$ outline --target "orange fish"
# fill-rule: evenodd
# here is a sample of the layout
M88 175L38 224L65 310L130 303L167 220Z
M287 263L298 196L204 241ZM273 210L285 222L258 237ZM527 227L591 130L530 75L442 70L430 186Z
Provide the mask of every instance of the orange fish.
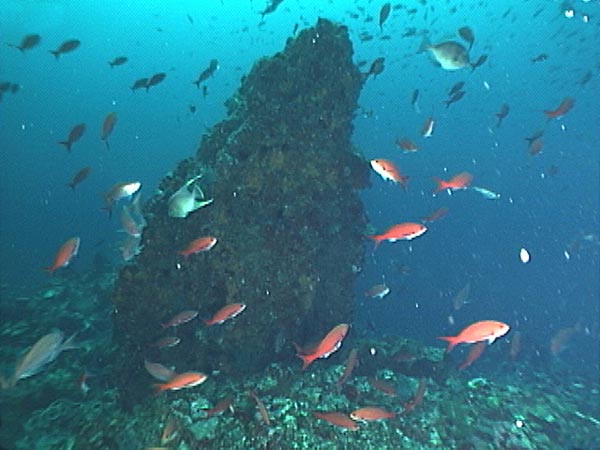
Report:
M242 303L233 303L225 306L215 313L213 317L208 320L204 320L204 323L209 326L216 324L222 324L227 320L232 319L238 315L246 309L246 305Z
M441 218L446 215L449 209L446 207L441 207L436 210L428 216L425 217L421 219L421 221L426 223L431 222L433 222Z
M400 149L406 152L414 152L418 151L418 147L413 142L408 139L404 138L400 139L397 139L395 143Z
M548 120L561 117L567 113L574 105L575 101L572 97L565 97L562 101L558 107L554 110L544 110L543 112L546 116Z
M175 327L181 325L190 321L194 319L198 315L198 311L194 310L187 310L177 314L172 318L168 322L161 325L164 328Z
M466 189L472 181L473 177L469 172L463 172L453 177L448 181L445 181L435 177L431 178L437 183L437 187L434 192L435 193L442 191L447 189L451 191L463 189Z
M353 370L359 365L358 354L358 349L354 348L350 350L350 351L345 364L345 368L343 373L336 383L336 387L339 387L345 383L352 374Z
M369 378L369 382L372 387L377 390L389 396L396 396L397 394L396 388L394 386L383 380L374 378Z
M306 369L315 359L322 358L326 358L339 349L349 329L349 324L339 324L330 331L310 353L306 353L299 351L297 355L303 362L302 370Z
M481 341L476 343L472 345L467 356L463 362L459 365L458 370L462 370L469 366L477 359L481 356L485 349L487 345L485 341Z
M395 417L395 413L391 412L379 407L365 407L354 410L350 415L353 420L358 421L367 422L371 421L387 419L391 419Z
M435 124L434 120L432 117L428 117L425 121L422 127L421 132L421 136L425 138L430 138L433 134L434 124Z
M157 393L167 390L177 390L194 387L199 385L206 381L208 375L198 372L186 372L176 375L167 382L160 384L155 384L154 387Z
M186 258L193 254L207 251L211 249L215 246L217 242L217 238L210 236L198 238L190 242L186 248L177 252L178 254L182 255Z
M375 250L382 241L395 242L399 240L411 240L422 235L427 231L427 227L421 224L415 223L408 222L394 225L381 234L368 236L366 236L375 242Z
M105 141L107 149L110 149L108 138L112 132L116 123L117 117L115 112L111 112L106 115L104 120L102 126L101 140Z
M333 425L343 428L351 430L358 430L359 428L358 424L345 414L338 412L321 412L313 411L313 416L318 419L324 420Z
M44 268L45 271L52 273L56 270L63 267L67 267L70 263L73 257L77 255L79 249L80 243L80 237L75 237L66 241L59 249L56 254L52 265Z
M447 336L439 337L437 338L449 342L446 352L450 352L455 346L461 343L474 343L483 341L487 341L490 345L498 338L505 335L510 329L509 325L501 322L487 320L489 321L480 321L472 324L463 329L457 336Z
M404 190L405 189L409 179L409 177L401 175L399 171L395 165L390 161L383 159L375 159L370 161L370 164L374 171L379 175L386 181L391 181L396 184L400 184Z
M214 407L207 409L202 409L206 414L206 418L208 418L219 415L224 412L228 409L233 410L232 406L233 400L233 396L229 396L218 401Z

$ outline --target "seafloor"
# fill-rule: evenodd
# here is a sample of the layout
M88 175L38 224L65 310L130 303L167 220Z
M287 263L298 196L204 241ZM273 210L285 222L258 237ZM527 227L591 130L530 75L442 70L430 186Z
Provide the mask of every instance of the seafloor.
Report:
M150 375L136 381L148 387L148 399L127 411L120 408L119 393L111 381L111 306L109 297L116 275L100 266L97 271L81 276L71 274L64 278L52 278L45 289L30 295L17 294L5 286L1 294L0 369L5 375L10 372L17 357L38 338L54 328L62 329L67 335L76 331L79 348L65 352L44 371L0 392L1 408L0 447L8 450L97 449L142 449L155 447L173 449L577 449L600 449L599 381L582 379L558 360L545 367L536 367L526 361L500 360L492 369L475 366L461 372L455 370L456 362L444 358L442 348L429 348L400 337L374 337L355 329L337 354L326 360L318 360L305 371L300 371L300 360L291 360L275 363L259 374L245 374L235 379L212 372L205 384L191 389L152 395ZM397 413L396 418L361 424L357 431L345 430L313 417L312 411L338 411L346 413L366 405L380 406ZM350 348L358 348L361 363L352 376L340 389L334 386L343 371L343 364ZM403 406L414 394L420 378L426 377L427 388L423 401L412 411L403 414ZM208 419L203 409L213 407L217 401L229 396L233 398L231 408ZM374 389L367 380L372 377L383 379L397 388L397 395L391 396ZM270 425L258 414L256 403L248 394L252 389L262 401L269 415ZM170 441L161 443L161 436L168 420L176 426ZM81 390L81 377L87 370L92 376L86 380L90 391ZM389 367L382 367L382 361L392 361Z

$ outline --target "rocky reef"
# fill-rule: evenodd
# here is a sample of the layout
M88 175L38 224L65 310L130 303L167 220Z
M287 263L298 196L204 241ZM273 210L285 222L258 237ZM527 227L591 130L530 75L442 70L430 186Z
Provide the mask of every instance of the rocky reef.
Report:
M199 370L209 374L217 372L235 377L258 371L277 360L294 358L292 341L305 342L318 339L334 325L350 320L353 306L352 289L356 268L362 264L365 215L356 191L368 185L368 166L351 144L352 121L363 78L352 62L352 46L346 29L321 18L316 25L289 39L284 51L258 61L226 104L229 116L206 133L195 156L181 162L160 184L160 191L144 206L148 224L143 235L143 251L134 263L123 268L114 289L114 376L124 405L131 405L148 395L148 385L138 381L144 374L144 358L175 366L178 371ZM207 327L197 320L177 328L181 344L164 352L148 346L166 333L159 326L183 310L197 310L204 319L229 303L246 303L244 314L222 325ZM215 202L180 219L168 216L168 200L188 180L201 174L200 187ZM199 236L216 236L219 242L212 250L185 258L176 253Z

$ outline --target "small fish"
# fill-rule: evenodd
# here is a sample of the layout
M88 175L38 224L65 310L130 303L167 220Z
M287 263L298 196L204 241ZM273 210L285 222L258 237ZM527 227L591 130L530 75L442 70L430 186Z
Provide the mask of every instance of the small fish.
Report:
M213 417L221 414L227 410L233 411L232 405L233 401L233 397L231 395L220 400L216 403L214 407L207 409L203 409L203 411L206 415L206 419L207 418Z
M590 70L588 70L582 77L579 82L578 84L581 86L584 86L592 79L593 75L592 71Z
M109 112L105 117L103 121L101 135L101 140L105 142L106 147L109 151L110 147L108 138L112 133L117 120L116 112Z
M200 372L186 372L174 376L174 377L167 382L162 384L154 384L156 394L166 390L177 390L189 388L197 386L201 384L206 381L207 375Z
M561 117L571 110L574 105L575 101L572 97L565 97L561 102L557 108L553 110L544 110L543 112L546 116L548 120Z
M381 57L379 57L374 60L371 65L368 71L369 72L363 73L363 79L366 81L371 74L374 78L383 72L385 68L385 58Z
M496 118L497 116L498 121L496 127L499 128L504 118L508 115L509 111L509 105L505 103L503 103L500 108L499 112L495 113Z
M497 193L482 187L473 186L469 188L482 195L485 198L491 200L498 200L501 196L501 195Z
M49 266L44 268L45 271L52 273L57 269L67 267L75 256L77 255L80 245L80 237L75 237L70 239L69 239L60 247L55 256L53 263Z
M416 144L410 140L406 138L401 138L403 139L397 139L395 143L397 147L398 147L405 152L415 152L419 150L419 149Z
M166 77L166 73L157 73L150 77L145 87L147 92L149 91L150 87L155 86L162 82Z
M552 355L556 356L563 352L567 346L569 340L571 340L572 336L581 331L581 325L577 324L576 325L559 330L556 334L554 334L550 341L550 351Z
M315 360L319 358L327 358L341 347L342 342L346 335L349 329L349 324L340 324L335 327L321 340L317 346L308 353L306 353L297 347L298 352L296 356L300 358L303 362L302 370L304 370Z
M415 89L412 94L411 100L411 104L413 107L414 111L418 114L420 114L420 109L418 101L419 99L420 93L419 89Z
M215 324L222 324L226 321L234 318L243 312L246 308L246 304L240 303L234 303L225 306L215 313L212 318L208 320L204 320L204 322L207 326L211 326Z
M176 327L189 322L196 318L198 315L198 311L194 310L187 310L179 313L172 317L168 322L161 324L162 328Z
M469 366L477 359L482 355L488 344L484 341L478 342L472 345L465 359L458 367L459 370L463 370Z
M133 236L128 234L123 242L119 248L122 258L126 263L141 253L143 246L141 246L141 236Z
M416 392L412 399L411 399L404 404L404 410L402 414L406 414L414 410L422 401L426 392L427 378L421 378L418 385Z
M339 412L321 412L313 411L312 413L315 418L326 421L327 422L338 427L354 431L360 428L358 424L354 421L347 415Z
M66 185L69 187L74 191L76 186L86 179L91 171L91 167L85 167L81 169L73 176L72 180Z
M217 243L217 238L210 236L206 237L201 237L193 240L189 243L185 249L177 251L178 254L182 255L187 259L190 255L211 250Z
M284 1L282 0L271 0L271 3L259 14L261 14L261 18L264 18L265 15L275 12L275 11L279 5Z
M392 226L382 233L381 234L366 236L373 240L375 244L374 250L376 250L380 243L384 241L391 242L395 242L401 240L411 240L423 235L427 231L427 227L421 224L415 223L408 222L404 223L398 224Z
M530 144L528 148L528 153L533 156L537 155L541 152L543 147L543 143L542 139L534 139Z
M152 346L160 349L173 347L179 344L181 340L179 337L173 336L166 336L157 340Z
M452 191L466 189L472 181L473 177L469 172L463 172L454 176L449 181L445 181L435 177L431 178L436 182L437 186L433 193L436 193L444 190L448 190Z
M451 302L455 311L460 310L464 305L468 303L470 292L471 285L468 281L465 286L453 297Z
M350 413L350 418L356 421L367 422L379 420L392 419L395 417L395 413L391 412L379 407L364 407L355 410Z
M177 375L176 372L159 363L156 363L145 360L144 362L144 366L147 372L154 378L159 381L166 382L170 381L172 379Z
M430 52L437 64L443 69L449 71L457 70L471 66L467 49L463 45L453 41L447 41L436 44L432 44L426 39L424 39L419 49L419 53L426 51Z
M408 176L403 176L392 162L388 160L382 159L375 159L370 161L370 164L373 170L385 181L390 181L396 184L400 184L404 190L406 188L409 178Z
M535 63L539 62L542 62L548 59L548 55L544 53L543 53L536 56L531 59L531 62Z
M470 51L472 47L475 40L474 34L471 28L467 26L465 26L458 29L457 33L463 40L469 44L468 50L466 51Z
M450 105L457 102L463 98L466 92L464 91L459 91L454 94L447 100L443 101L442 103L446 104L446 108L449 108Z
M212 203L213 199L205 200L204 194L200 186L194 183L202 176L198 175L190 179L169 198L168 203L168 211L169 217L178 218L184 218L196 210ZM190 191L190 187L194 184L193 187Z
M379 379L373 378L369 378L369 384L375 389L389 396L397 396L397 389L386 381Z
M142 226L135 221L130 211L130 207L123 205L119 216L119 220L122 227L120 231L124 231L129 235L135 237L140 237L142 230Z
M165 445L174 440L178 433L178 428L176 419L173 415L169 415L165 423L161 436L160 441L161 441L161 445Z
M421 136L425 138L427 138L432 137L435 123L433 117L428 117L424 122L422 127L421 130Z
M349 353L345 363L344 371L341 376L336 383L335 386L339 388L341 386L349 379L353 372L355 368L359 365L358 354L358 349L352 348Z
M104 210L108 210L109 216L111 216L113 207L116 203L122 199L127 198L131 196L137 192L141 187L141 182L120 182L115 184L103 195L105 204Z
M141 78L137 80L136 80L130 88L133 92L134 91L141 88L146 88L146 87L148 83L148 78Z
M216 59L212 59L209 63L209 66L202 72L200 74L197 80L192 82L194 84L199 88L201 83L211 77L214 73L219 67L218 65L218 61Z
M83 123L74 126L71 130L66 141L61 141L57 143L65 146L67 151L70 152L72 144L79 140L83 135L87 126Z
M381 8L379 14L379 26L381 31L382 31L382 27L385 22L388 18L390 14L391 8L391 4L389 3L385 3Z
M465 328L456 336L443 336L437 338L448 342L446 353L448 353L457 345L461 343L474 343L483 341L487 341L490 345L498 338L504 336L510 329L509 325L501 322L487 320L473 323Z
M538 139L543 136L544 132L544 130L539 130L535 132L529 137L525 137L524 140L528 141L529 145L531 145L533 141L537 140Z
M455 83L448 92L448 96L450 97L457 93L457 92L461 91L465 84L464 80L459 82Z
M23 37L19 45L9 44L7 46L19 49L23 54L27 50L29 50L37 46L41 41L41 36L37 34L30 34Z
M249 397L253 399L257 406L259 414L261 418L261 419L266 426L270 426L271 424L270 418L267 410L264 404L257 395L255 391L253 390L249 390L248 393Z
M60 55L63 54L71 52L79 47L81 43L80 41L76 39L72 39L64 42L60 45L58 49L49 52L54 55L56 59L59 59Z
M449 209L446 207L441 207L439 208L429 215L421 219L422 222L427 223L433 222L440 219L441 218L446 215Z
M473 63L471 64L471 68L472 72L477 68L484 64L487 60L489 55L483 54Z
M108 62L108 63L112 69L115 66L119 66L125 64L128 60L128 58L124 56L118 56L120 57L115 57L113 60Z
M381 299L388 295L391 291L389 287L387 285L383 284L377 284L369 288L366 292L365 290L364 296L376 299Z

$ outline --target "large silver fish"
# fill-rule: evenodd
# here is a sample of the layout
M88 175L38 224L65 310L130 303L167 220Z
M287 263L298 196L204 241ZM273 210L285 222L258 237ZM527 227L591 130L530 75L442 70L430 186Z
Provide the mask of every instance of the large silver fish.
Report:
M431 44L426 38L421 45L419 52L429 51L436 62L445 70L452 71L457 70L471 66L467 49L460 43L453 41L447 41L436 44Z
M18 361L11 382L12 387L21 379L27 378L38 373L47 365L56 359L61 352L65 350L76 348L73 344L73 340L76 334L64 341L64 335L59 329L46 335L39 339L23 357Z
M203 192L199 185L194 184L202 175L198 175L189 180L168 199L168 211L170 217L179 218L186 218L191 212L208 205L213 202L213 199L206 200ZM190 189L193 184L195 186Z

